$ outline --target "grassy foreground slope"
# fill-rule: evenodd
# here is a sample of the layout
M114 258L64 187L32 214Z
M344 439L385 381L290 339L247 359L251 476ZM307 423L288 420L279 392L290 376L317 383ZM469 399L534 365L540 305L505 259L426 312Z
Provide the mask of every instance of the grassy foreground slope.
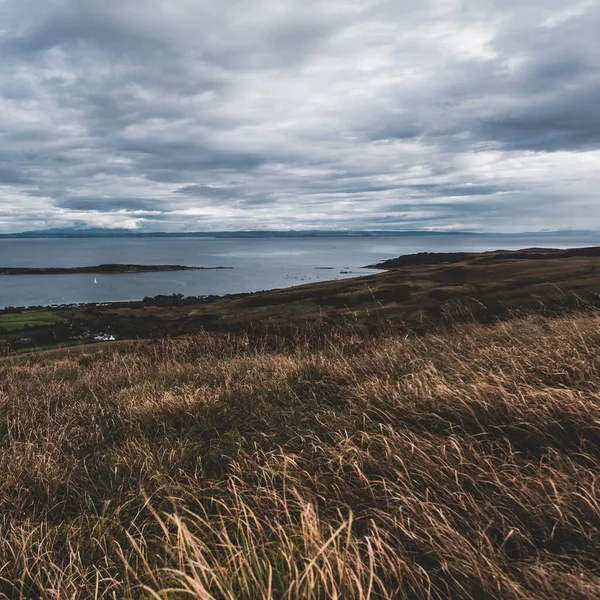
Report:
M533 317L492 325L464 325L418 337L400 335L391 329L370 335L346 328L320 336L307 331L290 339L202 333L179 341L140 342L136 346L56 359L40 354L0 364L0 597L57 599L94 598L300 599L475 598L530 599L600 597L600 320L591 313L553 319Z

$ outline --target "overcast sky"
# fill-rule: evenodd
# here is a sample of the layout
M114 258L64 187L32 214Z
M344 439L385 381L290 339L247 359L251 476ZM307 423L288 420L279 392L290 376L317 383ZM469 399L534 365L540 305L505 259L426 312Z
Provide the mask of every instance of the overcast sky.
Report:
M511 231L600 228L600 0L220 0L0 0L0 232L78 225L166 230L330 228L343 229L437 229Z

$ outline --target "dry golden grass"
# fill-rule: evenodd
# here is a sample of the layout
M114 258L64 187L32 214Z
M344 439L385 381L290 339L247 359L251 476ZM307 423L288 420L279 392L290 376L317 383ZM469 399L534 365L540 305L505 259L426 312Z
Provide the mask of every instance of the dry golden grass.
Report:
M600 319L589 314L552 320L534 317L491 326L467 325L420 337L390 331L371 335L345 329L322 336L299 335L294 339L203 334L181 341L142 343L128 350L60 358L36 355L14 362L0 362L0 598L74 599L95 598L299 599L483 598L526 599L600 598Z

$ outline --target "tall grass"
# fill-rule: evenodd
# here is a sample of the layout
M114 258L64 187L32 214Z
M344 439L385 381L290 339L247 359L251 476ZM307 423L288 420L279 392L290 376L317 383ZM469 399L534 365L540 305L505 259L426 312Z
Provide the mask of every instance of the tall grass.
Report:
M416 337L389 330L368 335L348 329L295 337L201 334L184 340L145 342L128 349L58 358L39 356L0 361L0 598L76 599L91 598L305 599L478 598L538 599L600 597L600 320L589 314L553 319L530 317L491 326L466 325Z

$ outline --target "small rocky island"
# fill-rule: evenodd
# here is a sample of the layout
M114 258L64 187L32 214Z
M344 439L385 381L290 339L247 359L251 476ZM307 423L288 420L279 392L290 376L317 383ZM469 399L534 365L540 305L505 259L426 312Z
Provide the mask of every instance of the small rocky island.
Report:
M202 270L233 269L233 267L222 266L210 267L187 266L177 265L147 265L125 264L102 264L104 265L81 267L35 267L31 268L25 267L0 267L0 275L58 275L81 274L124 274L175 271Z

